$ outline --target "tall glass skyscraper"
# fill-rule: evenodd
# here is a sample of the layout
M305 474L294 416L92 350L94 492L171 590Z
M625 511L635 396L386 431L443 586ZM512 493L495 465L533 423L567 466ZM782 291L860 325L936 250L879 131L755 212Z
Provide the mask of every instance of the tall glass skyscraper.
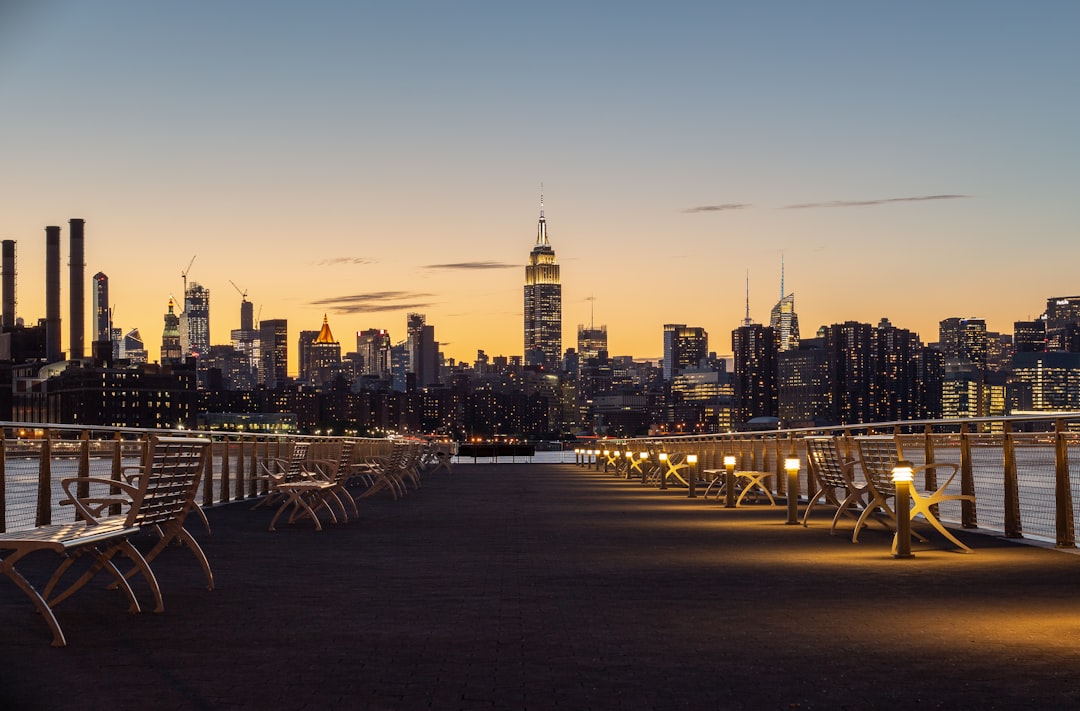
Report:
M93 277L92 303L94 336L93 341L111 341L111 322L109 306L109 291L108 276L101 272L97 272Z
M559 266L555 260L555 253L548 240L544 210L543 195L541 191L537 239L525 270L524 301L524 357L527 365L541 364L555 369L561 361L562 349L561 287Z
M193 280L186 288L184 310L182 315L181 332L182 344L185 356L198 356L208 353L210 344L209 309L210 291Z

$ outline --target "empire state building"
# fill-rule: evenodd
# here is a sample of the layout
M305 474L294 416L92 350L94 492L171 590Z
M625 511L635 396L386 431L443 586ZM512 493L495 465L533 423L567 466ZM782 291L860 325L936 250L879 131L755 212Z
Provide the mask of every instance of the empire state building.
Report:
M562 346L561 290L559 267L555 260L555 254L548 240L543 202L543 195L541 191L540 210L536 243L530 254L529 262L525 269L524 302L524 353L526 365L544 365L550 369L557 369L561 361Z

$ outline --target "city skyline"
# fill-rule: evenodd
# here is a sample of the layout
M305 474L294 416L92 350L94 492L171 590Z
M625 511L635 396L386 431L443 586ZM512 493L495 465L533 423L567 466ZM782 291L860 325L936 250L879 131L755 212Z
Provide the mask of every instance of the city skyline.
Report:
M324 1L304 10L285 3L164 5L15 2L0 8L0 90L8 130L0 138L0 238L18 241L18 314L30 323L44 317L44 227L86 219L86 274L106 273L117 329L138 328L154 357L170 295L182 303L182 272L211 291L211 343L226 343L239 321L241 287L263 319L287 319L291 332L318 328L325 312L337 334L380 328L403 341L407 312L425 313L446 355L470 363L478 350L514 356L521 350L520 278L534 237L536 195L541 181L562 274L563 344L574 344L577 324L606 323L611 353L659 358L664 323L690 323L709 331L716 352L730 353L730 333L742 321L749 272L751 317L767 324L783 259L805 338L822 325L851 320L876 324L883 317L931 342L942 318L975 316L1000 333L1041 313L1048 297L1078 293L1075 187L1078 51L1072 38L1080 8L1070 3L968 3L886 8L851 3L639 6L547 4L540 13L494 5L451 7L421 3L372 9ZM69 316L64 308L63 341L68 352Z

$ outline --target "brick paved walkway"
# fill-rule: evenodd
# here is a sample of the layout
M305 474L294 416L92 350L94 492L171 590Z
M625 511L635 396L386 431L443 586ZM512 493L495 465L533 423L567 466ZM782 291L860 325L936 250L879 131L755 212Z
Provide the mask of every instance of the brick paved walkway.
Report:
M384 497L362 502L362 519L318 533L307 523L266 532L270 512L236 504L209 510L214 535L200 537L217 576L218 589L208 593L188 552L171 549L155 563L165 596L166 613L129 616L118 593L90 587L57 609L70 646L54 650L46 627L11 581L0 580L0 709L328 709L651 709L1080 708L1080 556L965 533L975 555L953 553L931 532L929 545L915 544L915 560L893 560L886 533L868 529L858 545L828 534L826 509L809 528L782 525L784 509L729 509L566 465L465 465L424 478L424 488L398 502Z

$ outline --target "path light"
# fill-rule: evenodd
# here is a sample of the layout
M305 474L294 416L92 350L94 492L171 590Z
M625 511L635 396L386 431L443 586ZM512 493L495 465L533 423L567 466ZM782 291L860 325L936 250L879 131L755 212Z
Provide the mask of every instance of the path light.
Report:
M897 523L897 528L893 545L893 558L913 558L915 554L911 552L910 508L910 487L913 480L913 469L911 463L900 459L892 469L892 480L896 489L896 506L895 511Z
M686 460L688 467L687 484L688 482L688 498L696 498L696 485L697 475L696 473L698 458L697 454L688 454Z
M735 507L735 475L736 457L733 455L724 455L723 462L726 473L725 486L725 507L730 508Z
M796 457L789 457L785 459L785 470L787 474L787 493L788 497L787 506L787 519L786 524L798 524L798 476L800 468L800 460Z

